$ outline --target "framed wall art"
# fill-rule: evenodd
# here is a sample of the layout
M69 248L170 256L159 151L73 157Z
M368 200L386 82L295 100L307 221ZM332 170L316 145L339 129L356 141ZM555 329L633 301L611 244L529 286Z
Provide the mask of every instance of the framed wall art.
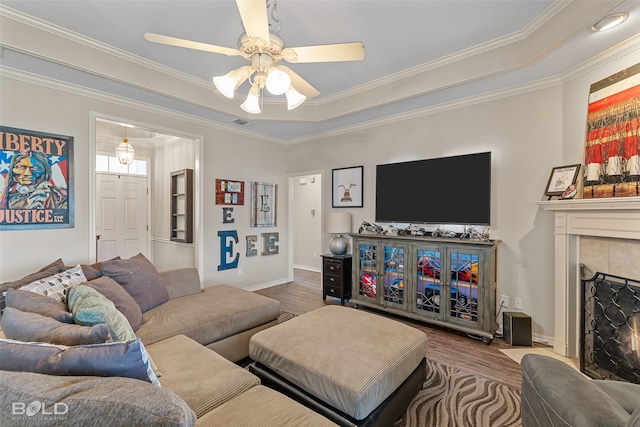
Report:
M345 207L363 207L363 166L333 169L332 180L332 207L336 208Z
M634 196L640 195L640 141L638 116L640 116L640 62L595 83L590 86L587 122L587 134L585 152L585 167L583 191L583 198L600 198Z
M244 205L244 181L237 181L222 179L216 179L216 205Z
M52 228L74 228L73 173L73 137L15 128L0 126L0 230Z
M277 224L277 184L273 184L258 182L252 182L251 216L251 227L275 227Z
M552 170L546 187L545 195L550 197L555 196L563 196L563 194L570 194L571 192L567 192L571 186L575 187L581 167L580 163L574 165L570 165L555 167Z

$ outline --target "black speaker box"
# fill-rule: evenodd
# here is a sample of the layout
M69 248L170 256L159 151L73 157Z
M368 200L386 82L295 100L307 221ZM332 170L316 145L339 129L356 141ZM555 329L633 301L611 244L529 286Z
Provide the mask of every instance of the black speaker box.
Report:
M532 346L532 328L531 317L522 312L503 312L503 338L509 345L516 346Z

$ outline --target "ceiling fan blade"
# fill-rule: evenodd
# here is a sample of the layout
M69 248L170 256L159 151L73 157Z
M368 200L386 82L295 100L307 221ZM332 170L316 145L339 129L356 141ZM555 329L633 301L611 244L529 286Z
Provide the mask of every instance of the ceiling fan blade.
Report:
M144 36L146 40L157 43L198 50L222 54L229 56L242 56L242 53L237 49L218 46L194 41L167 36L151 33L145 33Z
M312 86L305 80L289 68L283 65L280 65L276 67L286 72L289 76L291 80L291 85L299 92L304 95L309 99L319 96L320 92Z
M323 45L300 47L287 48L283 49L282 54L283 58L287 61L293 63L324 62L349 61L358 61L364 59L364 44L361 42L346 43Z
M246 34L250 37L255 37L263 40L269 43L269 29L266 5L266 0L236 0L237 5Z

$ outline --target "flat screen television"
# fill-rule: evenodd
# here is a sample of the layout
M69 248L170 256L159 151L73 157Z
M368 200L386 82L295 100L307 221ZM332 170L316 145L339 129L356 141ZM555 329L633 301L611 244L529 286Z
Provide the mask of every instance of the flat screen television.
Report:
M491 189L491 152L484 152L465 155L377 165L376 170L376 222L417 223L478 225L490 225Z

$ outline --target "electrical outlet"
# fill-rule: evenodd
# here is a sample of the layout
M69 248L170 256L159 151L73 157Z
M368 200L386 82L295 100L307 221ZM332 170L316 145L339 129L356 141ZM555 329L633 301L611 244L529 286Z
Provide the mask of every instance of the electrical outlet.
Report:
M514 308L517 309L522 309L522 298L514 298Z
M238 273L239 275L243 275L244 272L242 267L241 267L239 268L238 269Z
M502 307L502 309L507 309L509 306L509 296L507 295L501 295L500 303L500 307Z
M317 258L318 257L318 253L316 252L314 252L313 255L314 258Z

